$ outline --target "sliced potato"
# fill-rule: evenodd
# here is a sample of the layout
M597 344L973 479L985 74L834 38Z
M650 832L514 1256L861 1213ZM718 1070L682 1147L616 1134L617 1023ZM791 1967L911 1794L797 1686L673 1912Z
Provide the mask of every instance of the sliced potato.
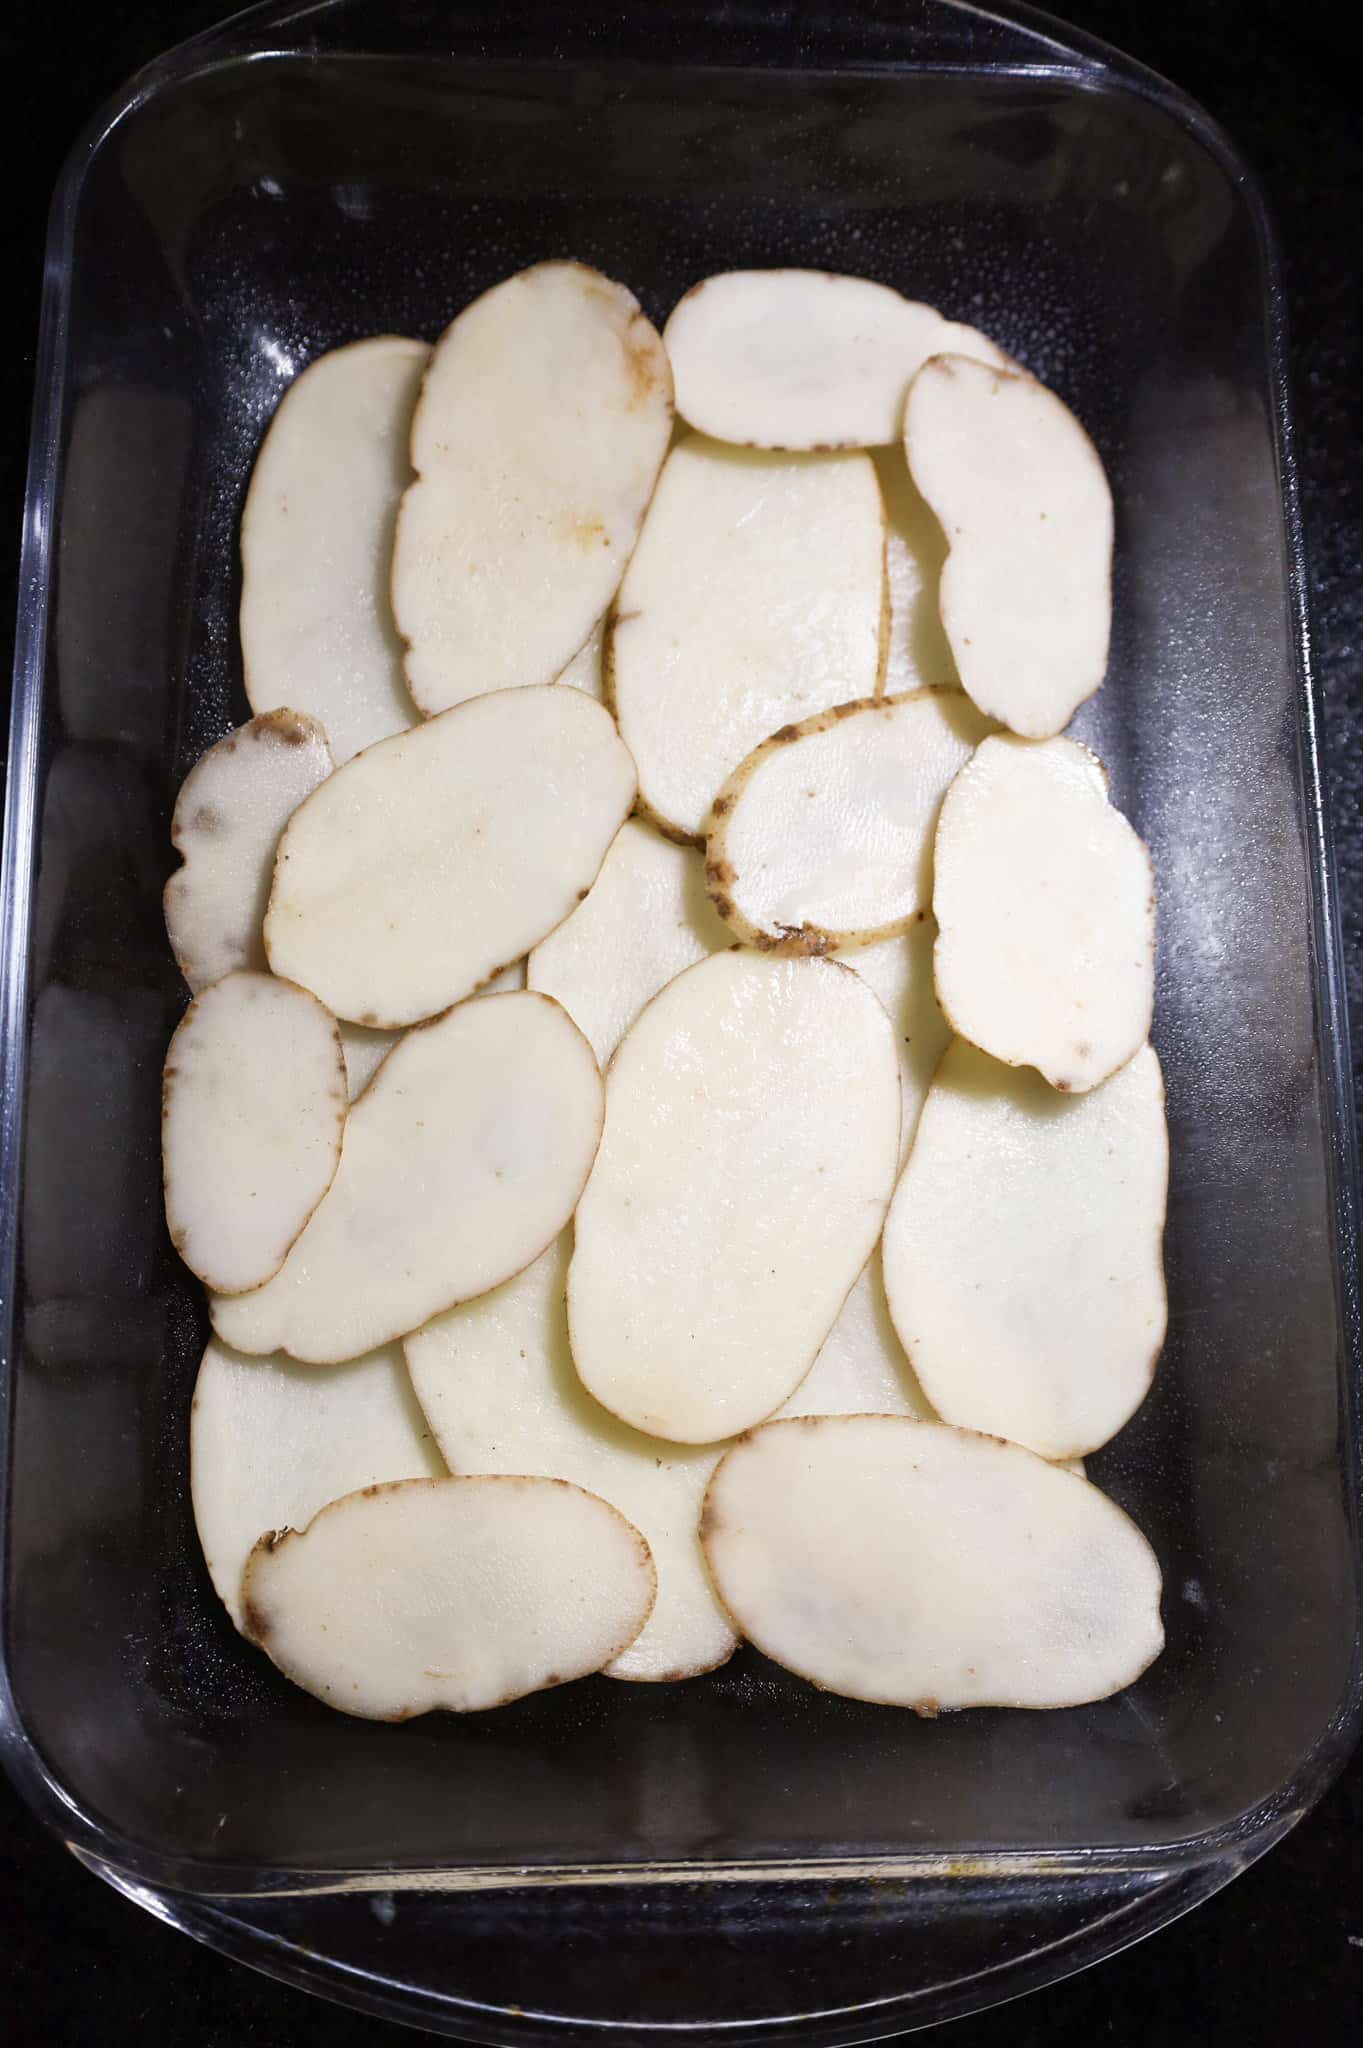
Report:
M383 1059L402 1035L401 1031L376 1029L342 1021L339 1026L346 1064L348 1090L352 1101L365 1089ZM515 961L481 987L479 994L486 995L517 991L526 987L526 961Z
M557 679L559 683L581 690L600 701L604 698L603 654L605 618L596 623L584 644L561 671Z
M276 710L255 718L207 751L183 781L172 818L171 839L184 864L166 880L163 903L168 936L182 974L194 992L239 969L265 970L266 962L262 931L278 839L295 808L333 771L326 731L313 719L290 710Z
M1091 1485L1011 1444L909 1418L867 1415L777 1421L760 1428L725 1454L712 1480L701 1523L702 1542L718 1591L738 1627L763 1653L826 1690L930 1714L966 1706L1061 1707L1104 1698L1133 1682L1163 1648L1160 1568L1147 1540L1121 1510Z
M884 1240L884 1270L891 1316L929 1399L945 1421L1019 1441L1050 1460L1080 1456L1104 1443L1125 1423L1147 1393L1166 1329L1166 1303L1161 1254L1169 1151L1159 1062L1149 1046L1100 1089L1072 1098L1058 1097L1033 1073L1005 1068L958 1039L945 1054L923 1109L913 1149L890 1209Z
M163 1074L162 1141L165 1208L170 1237L187 1265L206 1285L228 1296L257 1288L277 1272L338 1173L346 1115L345 1064L335 1021L321 1003L302 989L264 974L241 972L209 986L193 1000L171 1039Z
M900 1166L907 1156L931 1078L952 1035L935 997L932 968L935 926L930 918L899 936L851 951L840 957L873 989L889 1015L898 1047L901 1081Z
M854 1285L809 1373L778 1413L782 1418L831 1414L878 1413L936 1419L894 1330L886 1301L880 1253L877 1248Z
M414 1390L453 1472L509 1472L567 1479L610 1502L640 1530L649 1544L658 1576L657 1600L642 1633L606 1667L607 1676L662 1682L713 1669L731 1654L736 1638L710 1587L696 1531L701 1502L720 1451L671 1446L626 1427L586 1395L574 1371L568 1340L564 1290L570 1244L566 1234L532 1265L503 1286L440 1317L404 1340Z
M290 1680L339 1710L368 1719L403 1720L436 1709L478 1712L593 1672L620 1655L645 1624L654 1601L655 1576L647 1544L625 1518L599 1498L561 1480L502 1476L408 1480L352 1492L324 1508L305 1528L264 1534L247 1561L241 1594L246 1631Z
M939 926L933 964L938 999L953 1028L1002 1062L1035 1066L1058 1090L1080 1092L1096 1086L1133 1056L1149 1036L1154 994L1155 900L1151 856L1128 822L1108 801L1105 773L1086 748L1063 738L1035 744L997 735L986 740L953 783L942 805L935 844L934 908Z
M258 713L289 705L324 722L337 764L373 742L413 725L417 716L402 677L402 646L393 621L388 589L395 511L411 476L408 453L411 416L430 351L422 342L383 335L336 349L316 359L289 386L274 416L255 463L242 519L241 645L247 698Z
M212 1297L213 1328L228 1345L253 1355L277 1350L312 1363L339 1363L403 1335L454 1304L495 1287L538 1257L571 1217L597 1147L603 1112L602 1082L588 1043L557 1004L539 994L513 993L462 1004L424 1029L407 1034L389 1054L349 1114L340 1168L330 1191L274 1280L249 1295Z
M944 529L950 551L940 579L940 616L963 686L983 712L1023 735L1036 738L1055 735L1102 682L1107 662L1111 608L1112 503L1101 461L1078 421L1060 399L1031 377L1004 373L959 355L941 354L925 365L914 381L905 412L905 450L914 481Z
M605 1128L596 1165L578 1208L568 1287L569 1326L576 1371L594 1398L637 1429L682 1442L711 1442L746 1427L779 1407L809 1370L880 1231L899 1156L899 1077L893 1032L883 1008L860 979L835 962L813 959L777 960L729 950L688 969L653 999L621 1042L609 1069Z
M942 627L939 608L939 583L947 549L941 526L909 475L901 440L894 447L877 449L873 456L886 515L886 567L890 606L890 625L885 682L885 694L896 695L956 679L956 664Z
M635 543L669 440L673 416L671 373L659 338L628 290L580 263L546 261L503 282L466 307L437 344L414 416L410 451L417 478L401 502L393 556L392 595L398 626L407 643L406 674L413 698L427 714L439 712L480 693L553 682L585 642L610 601Z
M639 769L641 797L656 821L673 837L699 839L715 792L738 761L779 726L840 702L879 691L889 619L884 570L884 518L873 466L866 455L788 456L755 454L693 436L672 448L607 628L606 691Z
M473 993L557 926L586 894L635 796L634 767L607 711L576 690L549 687L484 696L368 751L336 773L292 819L280 843L264 933L273 970L312 988L340 1018L373 1027L396 1028L420 1021Z

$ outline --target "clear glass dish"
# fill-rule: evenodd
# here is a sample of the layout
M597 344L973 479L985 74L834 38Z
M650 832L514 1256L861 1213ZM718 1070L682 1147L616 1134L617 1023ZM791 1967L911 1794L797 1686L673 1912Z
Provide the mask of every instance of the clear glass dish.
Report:
M4 1753L17 1782L78 1857L149 1909L255 1965L369 2009L489 2043L721 2031L736 2040L867 2040L986 2004L1094 1961L1195 1904L1271 1845L1317 1797L1359 1729L1359 1361L1354 1169L1337 936L1306 625L1276 262L1259 198L1233 150L1198 111L1153 77L1039 17L926 0L782 13L681 3L604 20L571 5L330 4L263 7L153 64L93 126L70 158L52 212L24 555L4 873L0 1237L5 1356ZM1107 460L1118 502L1116 629L1109 683L1080 720L1154 854L1162 892L1158 1019L1172 1126L1169 1345L1152 1399L1092 1472L1149 1530L1166 1569L1168 1653L1128 1694L1052 1716L971 1712L932 1723L817 1694L745 1652L711 1678L662 1690L594 1680L487 1717L376 1727L327 1715L236 1639L199 1563L186 1489L186 1409L205 1321L160 1223L157 1112L161 1055L183 997L160 927L171 799L197 752L245 714L235 644L237 515L259 433L288 380L315 352L380 328L433 336L470 295L529 260L574 253L629 281L656 318L700 274L734 264L788 262L869 273L985 327L1074 404Z

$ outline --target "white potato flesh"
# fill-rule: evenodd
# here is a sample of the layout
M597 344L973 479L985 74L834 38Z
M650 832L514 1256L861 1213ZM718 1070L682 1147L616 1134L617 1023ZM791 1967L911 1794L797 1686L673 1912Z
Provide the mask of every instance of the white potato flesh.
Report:
M628 1680L661 1681L696 1675L725 1661L735 1646L735 1636L711 1589L697 1535L700 1506L720 1450L671 1446L628 1428L588 1396L575 1375L568 1339L564 1291L570 1245L566 1236L505 1285L440 1317L404 1341L413 1388L452 1471L463 1473L520 1473L567 1479L608 1501L636 1526L649 1544L658 1576L657 1600L642 1633L606 1669L608 1675Z
M901 1167L908 1153L931 1078L952 1035L935 997L932 967L935 927L930 918L911 927L906 933L838 956L869 985L885 1007L895 1033L901 1074Z
M683 297L666 323L663 337L674 371L677 409L692 426L719 439L756 447L795 450L873 447L898 439L909 382L929 357L953 350L1003 367L1009 359L977 330L946 321L936 310L868 280L808 269L725 272L703 280Z
M561 671L557 679L560 684L576 688L601 701L604 695L603 655L605 618L597 622L584 644Z
M939 584L948 549L941 526L909 475L902 443L876 451L873 456L886 516L886 567L891 616L884 693L894 696L956 679L956 664L942 627L939 606Z
M671 373L659 338L628 290L580 263L548 261L487 291L457 317L435 348L412 424L411 459L417 474L400 507L393 557L392 596L398 627L407 643L406 676L414 701L429 715L481 693L554 681L584 643L611 600L633 548L668 445L673 418Z
M947 685L896 698L869 699L823 711L766 739L733 772L714 799L706 841L706 879L717 910L740 939L765 950L795 953L827 951L891 937L926 917L932 898L933 837L944 793L990 727L963 692Z
M418 715L403 680L403 649L394 624L388 588L395 518L400 497L411 479L408 451L411 417L430 351L422 342L383 335L320 356L295 379L279 404L256 460L242 518L241 542L243 574L240 627L246 694L256 712L290 705L323 721L338 764L375 741L413 725Z
M596 1165L578 1208L568 1287L569 1328L576 1371L593 1397L636 1428L680 1442L711 1442L749 1426L778 1408L809 1370L878 1237L898 1162L899 1074L894 1035L884 1009L864 983L837 963L819 959L774 959L735 950L713 955L679 976L650 1003L618 1046L607 1080L607 1113Z
M412 1392L401 1354L394 1346L330 1368L307 1367L285 1359L244 1357L212 1338L203 1354L190 1411L190 1480L197 1532L214 1586L236 1625L241 1627L241 1579L246 1558L263 1532L306 1525L330 1500L368 1485L397 1479L441 1476L444 1467L431 1431Z
M586 894L635 796L634 766L606 710L578 691L549 687L484 696L381 744L339 769L294 816L280 842L264 932L273 970L315 990L339 1018L376 1028L398 1028L429 1018L477 990L561 923Z
M865 455L789 456L752 453L693 436L679 443L669 456L607 628L606 687L624 738L638 765L642 800L657 822L673 837L700 839L713 797L735 765L776 728L837 703L878 692L889 620L884 571L884 517L873 465Z
M912 1152L891 1206L884 1237L884 1270L891 1316L929 1399L945 1421L1019 1441L1049 1460L1082 1456L1107 1441L1129 1419L1149 1389L1165 1331L1166 1303L1161 1251L1167 1187L1168 1145L1160 1064L1149 1046L1103 1087L1083 1096L1060 1098L1031 1072L1006 1068L957 1039L944 1056L921 1116Z
M1004 373L958 355L941 355L928 362L914 381L905 412L905 450L913 480L942 525L950 551L940 578L940 613L962 684L984 713L1028 738L1055 735L1102 682L1107 663L1111 611L1112 501L1102 464L1083 428L1060 399L1031 377Z
M845 1416L771 1422L732 1448L715 1471L701 1521L702 1541L719 1594L740 1630L766 1655L822 1688L856 1698L912 1708L924 1715L978 1705L1050 1709L1104 1698L1132 1683L1163 1648L1160 1568L1149 1543L1124 1513L1095 1487L1012 1444L904 1417Z
M566 921L534 950L528 963L528 985L556 998L585 1032L603 1069L620 1039L647 1002L683 969L733 942L706 895L703 862L697 851L669 842L646 823L629 819L619 832L588 895Z
M656 1576L644 1538L616 1510L589 1493L559 1480L501 1475L407 1480L353 1492L326 1506L304 1529L264 1536L247 1561L242 1593L245 1628L286 1677L327 1704L353 1716L396 1721L437 1709L461 1712L485 1710L599 1670L625 1649L645 1624L653 1603Z
M340 1021L339 1027L345 1058L349 1096L352 1101L362 1092L383 1060L402 1035L400 1030L382 1030ZM526 961L520 960L513 963L482 986L480 996L522 990L526 985Z
M335 1021L321 1003L302 989L264 974L241 972L210 985L193 1000L170 1041L163 1073L162 1140L165 1208L170 1237L187 1265L206 1285L228 1296L257 1288L276 1274L334 1180L340 1162L347 1104L344 1058Z
M1148 851L1126 819L1108 801L1104 771L1087 749L1064 738L1037 744L999 735L986 740L953 783L942 805L935 843L934 908L939 928L933 963L938 1000L953 1029L1004 1063L1035 1066L1059 1091L1082 1092L1104 1080L1134 1055L1149 1035L1154 995L1155 909L1153 869Z
M879 1249L875 1251L855 1283L810 1371L779 1412L779 1418L833 1414L871 1413L913 1416L926 1420L936 1419L895 1332L886 1301Z
M168 936L182 974L195 993L233 971L267 967L262 931L278 840L293 811L332 773L333 763L326 732L315 720L288 709L261 714L214 745L196 764L181 787L172 818L171 841L184 862L166 881L163 902Z
M211 1298L213 1326L223 1341L251 1355L279 1350L311 1363L338 1363L404 1335L444 1310L501 1283L541 1254L571 1216L598 1146L604 1091L589 1045L559 1005L535 993L511 993L462 1004L421 1031L409 1032L391 1052L350 1112L337 1178L274 1280L249 1295Z

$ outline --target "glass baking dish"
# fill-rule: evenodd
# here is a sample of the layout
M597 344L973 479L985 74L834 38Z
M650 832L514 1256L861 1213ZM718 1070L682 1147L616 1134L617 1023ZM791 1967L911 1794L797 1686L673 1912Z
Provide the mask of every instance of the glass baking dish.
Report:
M153 64L93 126L71 156L53 205L26 524L4 874L1 1254L5 1357L4 1753L18 1784L79 1858L152 1911L260 1967L367 2008L485 2042L722 2032L735 2040L867 2040L989 2003L1108 1954L1205 1897L1279 1838L1320 1793L1359 1730L1359 1365L1354 1164L1337 934L1306 623L1276 260L1260 202L1236 154L1199 111L1145 72L1038 16L920 0L825 10L673 5L604 20L571 5L330 4L262 7ZM1152 1536L1165 1570L1168 1652L1129 1693L1083 1711L915 1718L818 1694L745 1652L710 1678L663 1689L590 1681L483 1718L434 1717L396 1729L340 1719L293 1690L234 1636L201 1568L188 1505L185 1422L205 1318L160 1221L157 1111L162 1050L184 999L159 918L173 793L199 751L245 715L235 636L237 521L254 448L282 389L316 352L378 329L434 336L469 296L529 261L574 254L629 282L656 320L696 277L727 265L797 263L871 274L987 329L1075 405L1108 463L1119 514L1110 680L1079 720L1156 859L1162 920L1157 1025L1172 1127L1169 1344L1151 1401L1090 1469Z

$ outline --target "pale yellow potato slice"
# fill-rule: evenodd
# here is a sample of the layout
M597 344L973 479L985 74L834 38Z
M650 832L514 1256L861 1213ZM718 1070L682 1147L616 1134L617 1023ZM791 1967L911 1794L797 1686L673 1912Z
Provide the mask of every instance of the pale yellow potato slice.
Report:
M280 842L264 931L273 970L315 990L338 1017L388 1030L424 1020L477 990L556 927L588 892L635 795L634 766L607 711L577 690L548 687L483 696L371 749L336 772L294 816Z
M941 526L909 475L902 442L897 436L894 447L876 449L873 456L886 516L886 566L891 616L884 688L887 695L897 695L956 679L956 665L940 621L939 578L948 551Z
M692 1676L723 1663L736 1645L733 1631L714 1597L697 1538L698 1511L720 1450L672 1446L628 1428L586 1394L575 1374L568 1339L564 1291L570 1244L567 1235L505 1285L432 1321L403 1341L414 1390L452 1472L509 1472L567 1479L610 1502L638 1528L649 1544L658 1576L657 1599L647 1623L631 1645L605 1667L608 1675L627 1680L662 1681Z
M936 1000L932 968L935 927L930 917L901 935L839 955L873 990L887 1011L896 1037L901 1075L901 1122L900 1165L907 1158L923 1100L934 1072L952 1034Z
M382 1030L340 1021L339 1027L346 1065L348 1092L352 1101L365 1089L383 1059L403 1034L398 1030ZM526 985L526 961L515 961L481 987L480 996L522 990Z
M388 589L395 511L411 476L408 449L411 417L430 349L418 341L383 335L336 349L315 360L290 384L275 413L255 463L242 518L241 640L246 697L258 713L289 705L324 722L337 764L374 742L413 724L418 716L402 677L403 648L393 621Z
M162 1141L165 1210L171 1240L188 1266L208 1286L228 1296L259 1287L278 1271L338 1173L346 1115L345 1066L336 1022L320 1002L302 989L264 974L241 971L207 987L193 1000L170 1041L163 1072Z
M886 1301L880 1253L877 1249L856 1281L809 1373L779 1411L779 1418L836 1414L878 1413L936 1419L894 1329Z
M605 618L596 623L584 644L562 670L557 678L558 682L580 690L600 701L604 699L604 684L603 663Z
M553 682L585 642L613 596L634 545L671 436L672 376L659 338L629 291L580 263L547 261L506 280L466 307L436 345L413 421L410 456L417 474L400 507L393 555L392 596L398 627L407 643L406 677L416 703L429 715L483 692Z
M1093 1486L1012 1444L912 1418L869 1415L774 1421L755 1431L725 1454L711 1483L701 1521L702 1541L718 1592L740 1631L766 1655L822 1688L868 1701L913 1708L922 1716L969 1706L1061 1707L1104 1698L1133 1683L1163 1649L1160 1567L1148 1541L1122 1511Z
M793 1391L813 1363L879 1234L898 1161L900 1083L894 1035L884 1009L865 984L838 963L727 951L689 968L652 1000L620 1043L609 1070L605 1127L595 1168L578 1208L568 1286L569 1329L577 1373L596 1400L638 1429L681 1442L710 1443L770 1415Z
M914 1145L889 1212L884 1236L884 1272L891 1316L929 1400L945 1421L1015 1440L1054 1461L1083 1455L1104 1443L1129 1419L1149 1389L1167 1324L1161 1248L1167 1189L1168 1145L1160 1064L1148 1045L1113 1079L1085 1096L1059 1097L1034 1073L1004 1067L957 1039L944 1057L923 1108Z
M646 1542L624 1517L590 1492L554 1479L500 1475L399 1481L350 1493L326 1507L302 1530L265 1534L247 1559L241 1592L245 1629L287 1678L329 1705L356 1716L397 1722L435 1709L481 1711L597 1671L623 1651L645 1625L653 1603L656 1577Z
M337 1178L274 1280L249 1295L211 1298L213 1327L224 1342L252 1355L279 1350L311 1363L339 1363L401 1336L457 1303L498 1285L539 1256L572 1215L596 1151L604 1109L602 1082L588 1043L558 1004L536 993L510 993L462 1004L424 1029L408 1033L389 1054L350 1112Z

